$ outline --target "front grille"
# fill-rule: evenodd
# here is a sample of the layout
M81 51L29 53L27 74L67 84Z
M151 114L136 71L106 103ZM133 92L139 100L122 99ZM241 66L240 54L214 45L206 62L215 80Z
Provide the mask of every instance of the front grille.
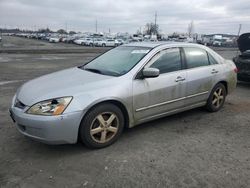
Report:
M14 106L18 108L23 109L27 106L26 105L22 103L22 102L17 99L16 98L15 105Z

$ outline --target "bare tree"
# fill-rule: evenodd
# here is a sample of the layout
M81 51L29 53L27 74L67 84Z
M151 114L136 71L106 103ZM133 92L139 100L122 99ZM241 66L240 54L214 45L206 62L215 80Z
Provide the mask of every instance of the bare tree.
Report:
M70 36L71 35L76 34L76 32L74 31L69 31Z
M67 34L67 32L63 29L59 29L57 32L57 33L62 34Z
M147 23L145 26L144 34L148 35L157 34L159 33L159 28L158 24L152 23Z
M53 31L48 28L45 29L41 28L43 29L39 29L38 32L41 33L51 33Z

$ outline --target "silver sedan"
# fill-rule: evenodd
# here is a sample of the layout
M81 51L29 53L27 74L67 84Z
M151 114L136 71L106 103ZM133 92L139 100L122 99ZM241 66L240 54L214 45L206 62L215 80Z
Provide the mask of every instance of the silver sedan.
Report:
M195 44L166 42L164 43L138 43L122 45L107 52L84 65L49 74L29 81L19 88L13 99L10 110L10 114L20 132L24 135L39 141L50 144L76 143L79 139L87 146L93 148L101 148L116 142L125 127L130 127L158 118L191 109L204 106L211 112L215 112L221 109L225 101L226 96L235 89L237 80L236 76L237 70L232 61L226 60L209 48Z

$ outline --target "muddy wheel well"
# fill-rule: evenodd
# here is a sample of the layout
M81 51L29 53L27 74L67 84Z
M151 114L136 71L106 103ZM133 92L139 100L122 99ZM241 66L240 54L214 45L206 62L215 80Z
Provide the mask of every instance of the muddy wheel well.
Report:
M219 83L223 84L225 86L227 94L228 92L228 83L225 81L220 81Z
M93 106L86 112L81 121L82 122L88 112L97 106L103 104L107 103L111 104L110 103L115 105L120 108L124 116L125 122L124 128L125 126L125 128L129 128L129 117L128 112L126 108L121 102L114 100L106 100L108 101L103 101L99 103L98 103ZM78 130L78 136L77 140L80 141L80 137L79 134L81 123Z
M120 108L124 116L125 122L125 127L128 128L129 126L129 117L128 112L126 108L121 102L114 100L106 100L108 101L104 101L96 104L89 109L87 113L94 108L99 105L105 104L106 103L110 103L115 105ZM84 118L86 114L85 114L83 118Z

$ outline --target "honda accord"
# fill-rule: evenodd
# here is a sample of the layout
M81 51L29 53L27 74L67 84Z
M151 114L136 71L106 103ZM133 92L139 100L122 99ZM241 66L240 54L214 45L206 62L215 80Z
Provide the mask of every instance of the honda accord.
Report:
M115 142L120 136L126 127L130 128L136 125L168 115L203 106L210 112L215 112L221 109L225 101L226 96L235 89L237 81L237 68L233 62L225 59L209 48L198 44L166 42L162 43L146 43L142 42L123 45L110 50L84 65L60 71L37 78L26 83L19 88L13 99L10 110L10 114L18 130L24 135L39 141L50 144L76 143L79 139L87 146L93 148L103 148Z

